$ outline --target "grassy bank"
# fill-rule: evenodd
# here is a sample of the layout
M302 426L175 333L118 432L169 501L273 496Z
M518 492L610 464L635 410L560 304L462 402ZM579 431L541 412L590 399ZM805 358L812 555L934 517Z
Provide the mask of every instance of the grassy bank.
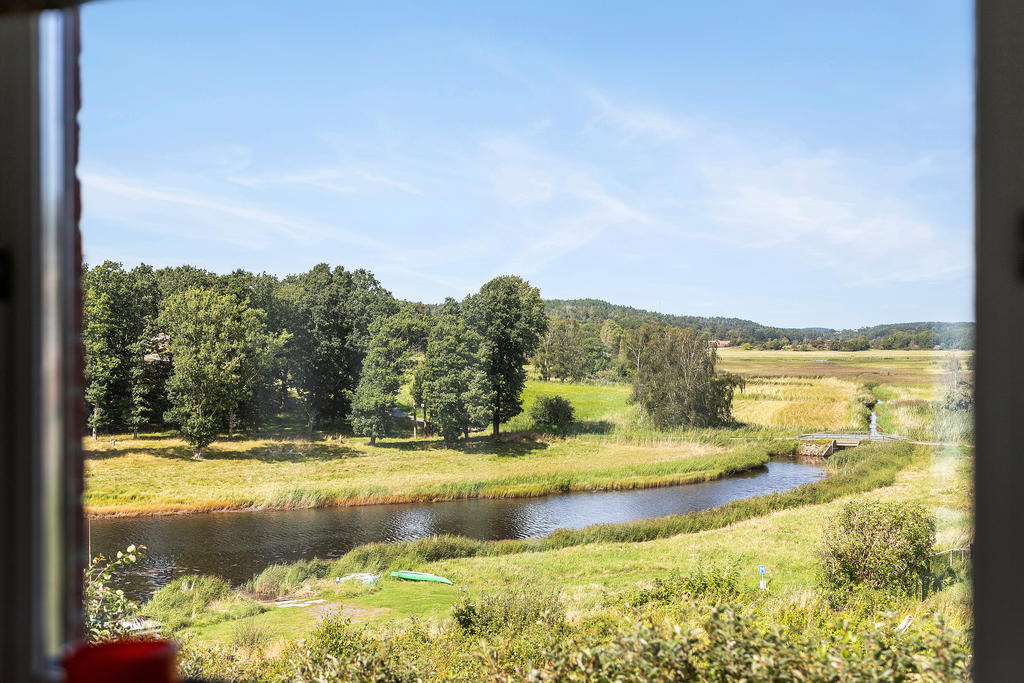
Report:
M400 543L373 543L356 548L337 560L318 560L268 568L241 592L265 600L287 596L312 596L331 601L340 599L332 578L361 571L386 575L393 569L439 570L461 585L502 585L506 579L532 577L550 588L566 588L565 577L586 582L590 579L619 586L626 575L638 579L639 564L650 559L651 543L667 542L668 547L696 549L710 533L729 534L741 525L787 512L799 516L818 514L809 511L858 494L894 484L907 468L921 469L931 457L929 449L901 443L854 448L832 462L830 477L786 492L741 500L704 511L618 524L597 525L577 530L565 529L539 539L483 541L447 536ZM458 589L441 585L422 586L387 580L385 590L361 589L365 594L352 597L358 607L393 616L433 613L447 605ZM534 573L546 566L555 573L541 580ZM473 570L465 562L482 563L486 570ZM618 569L624 561L633 569L624 575ZM346 596L354 588L345 586ZM285 624L291 624L284 610ZM806 580L802 573L795 579Z
M531 626L509 632L465 631L452 618L466 599L480 607L481 596L492 596L498 620L530 606L501 605L504 596L537 596L536 622L554 610L558 617L556 642L595 636L599 645L640 624L678 623L686 630L701 625L719 600L681 595L668 602L636 607L638 594L648 594L654 580L669 577L671 573L730 572L725 599L742 615L760 624L754 631L781 629L788 639L824 642L837 633L850 634L852 643L862 643L876 623L891 628L908 613L916 617L908 639L936 634L932 616L943 614L948 626L961 631L970 627L970 602L966 584L959 583L924 600L867 600L840 610L830 608L816 593L814 582L817 549L825 520L847 501L867 496L881 500L922 502L935 513L939 549L967 544L971 535L970 497L971 459L959 452L918 449L872 447L848 458L830 479L808 486L786 506L765 505L763 500L743 501L691 518L686 532L650 534L658 526L632 524L593 528L572 539L555 537L535 542L475 543L458 539L435 539L400 545L363 547L334 562L311 562L270 569L243 591L218 595L194 626L186 627L194 646L222 648L218 655L244 668L249 652L241 647L245 627L260 631L259 655L271 662L286 660L294 651L296 638L322 638L322 620L336 613L354 622L344 637L368 638L365 644L396 643L395 657L435 669L432 679L443 680L464 669L468 678L481 676L480 641L494 644L501 658L513 658L548 641L520 642ZM375 586L337 585L332 577L358 569L392 566L429 571L450 577L457 585L413 584L384 578ZM764 594L756 590L758 564L767 565L770 590ZM269 601L282 597L310 601L279 607ZM966 651L965 641L957 641L962 656ZM263 605L257 608L245 601L256 599Z
M533 496L572 491L628 489L707 481L762 465L768 460L768 445L722 446L705 443L677 443L655 447L540 436L522 436L499 442L476 436L466 448L446 449L436 440L393 439L371 447L362 439L346 439L343 444L328 442L222 441L210 446L203 461L191 461L190 449L178 439L128 440L91 446L86 466L87 491L83 500L89 515L135 515L241 509L291 509L344 505Z
M357 547L335 562L331 571L341 572L386 571L447 559L549 551L581 545L607 543L636 543L723 528L744 520L767 515L778 511L823 503L892 484L901 470L910 464L917 450L907 443L867 445L844 452L829 463L830 477L783 492L737 500L715 508L688 513L615 524L601 524L579 529L560 529L543 538L499 541L479 541L458 537L438 537L402 543L374 543Z

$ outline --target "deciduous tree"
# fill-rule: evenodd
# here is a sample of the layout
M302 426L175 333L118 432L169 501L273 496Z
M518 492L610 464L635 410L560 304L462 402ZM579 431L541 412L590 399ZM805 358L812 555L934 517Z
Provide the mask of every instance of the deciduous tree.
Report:
M369 437L371 446L376 444L377 439L385 436L401 386L411 364L412 339L417 336L420 329L419 321L415 311L410 308L402 308L398 313L379 320L371 325L371 339L362 367L361 377L355 392L352 407L352 425L355 432Z
M491 412L489 379L486 370L488 360L484 350L484 340L453 311L455 302L449 299L448 310L437 317L431 333L423 366L425 397L440 433L447 445L452 445L461 435L468 439L470 430L486 426Z
M743 379L736 375L716 372L717 353L708 336L687 329L665 328L660 330L652 330L642 363L635 375L632 400L640 404L643 413L658 427L690 426L703 427L727 424L732 421L731 407L734 390L743 387Z
M540 338L546 330L548 321L538 289L516 276L500 276L484 284L478 293L467 298L463 304L465 318L470 327L481 337L488 385L488 409L493 426L493 435L499 434L499 424L522 412L521 397L526 378L524 366L536 349Z
M251 368L260 366L261 358L271 351L273 342L266 333L264 312L250 308L232 296L201 289L189 289L171 297L160 317L160 325L170 334L169 350L174 368L168 386L171 407L165 416L168 422L175 425L194 451L194 458L200 459L203 449L212 442L228 412L236 405L248 379Z
M351 272L339 267L332 269L326 264L319 264L306 273L286 279L280 292L290 312L288 328L294 337L288 346L289 375L293 385L303 400L307 414L307 432L311 435L317 420L343 417L349 414L352 395L358 383L364 354L369 341L369 325L378 317L389 315L397 309L394 300L368 272L360 270Z

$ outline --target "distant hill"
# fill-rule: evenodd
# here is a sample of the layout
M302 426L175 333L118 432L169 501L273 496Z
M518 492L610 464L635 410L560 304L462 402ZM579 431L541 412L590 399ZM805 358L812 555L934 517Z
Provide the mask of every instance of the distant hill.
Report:
M973 348L975 323L969 322L911 322L879 325L863 328L839 330L818 327L800 328L782 328L763 325L753 321L736 318L675 315L655 312L593 299L547 299L545 303L548 314L555 317L572 318L584 323L601 325L609 318L625 328L635 327L645 323L695 329L707 333L714 339L727 340L733 344L749 343L756 346L773 343L812 344L819 346L829 341L842 343L843 348L857 347L906 348L940 345L945 348Z

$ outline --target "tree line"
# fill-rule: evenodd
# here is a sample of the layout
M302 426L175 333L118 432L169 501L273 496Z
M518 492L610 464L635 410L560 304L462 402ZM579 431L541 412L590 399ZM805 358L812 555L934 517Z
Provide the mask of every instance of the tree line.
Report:
M128 270L111 261L86 269L82 280L87 424L93 432L128 429L135 433L147 426L174 427L193 448L196 458L221 431L258 430L293 401L304 410L308 435L319 425L348 421L356 432L375 440L385 434L400 390L411 373L414 402L430 412L431 421L448 444L492 423L495 435L501 423L519 414L527 364L548 325L539 291L515 275L495 278L461 301L449 299L436 308L397 300L368 271L319 264L307 272L282 278L239 270L223 276L190 266L156 269L144 264Z
M975 323L913 322L878 325L865 328L838 330L826 328L778 328L736 318L671 315L618 305L595 299L556 300L551 298L545 302L548 314L554 318L577 321L583 328L600 329L606 321L611 320L624 329L633 329L645 324L691 329L713 339L764 350L788 348L800 350L832 350L855 351L871 349L929 349L937 345L945 349L973 349Z

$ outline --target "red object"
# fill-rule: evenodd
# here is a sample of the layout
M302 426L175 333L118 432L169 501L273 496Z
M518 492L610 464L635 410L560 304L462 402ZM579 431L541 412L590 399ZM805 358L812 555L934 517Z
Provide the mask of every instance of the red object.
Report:
M73 650L64 660L67 683L172 683L178 681L175 664L176 648L172 641L152 640L125 640L83 645Z

